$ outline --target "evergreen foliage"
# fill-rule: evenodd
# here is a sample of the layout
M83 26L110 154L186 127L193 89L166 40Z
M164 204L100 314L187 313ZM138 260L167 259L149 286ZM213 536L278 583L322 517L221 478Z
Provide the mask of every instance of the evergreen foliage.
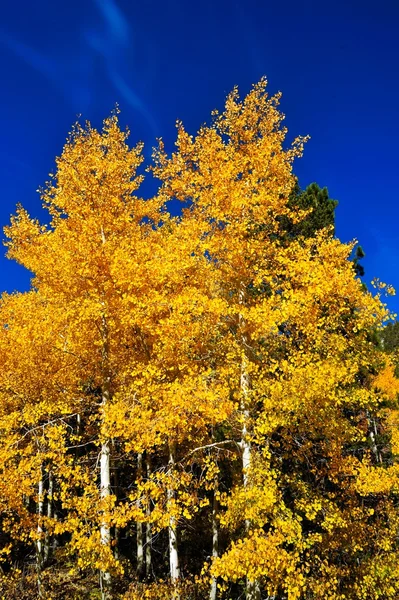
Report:
M301 190L297 182L289 197L289 206L293 211L300 210L309 211L307 217L294 224L291 222L287 227L289 235L292 237L304 236L305 237L314 237L318 231L325 228L329 228L333 236L335 229L335 210L339 202L330 198L326 187L322 188L316 183L312 183L307 186L305 190Z

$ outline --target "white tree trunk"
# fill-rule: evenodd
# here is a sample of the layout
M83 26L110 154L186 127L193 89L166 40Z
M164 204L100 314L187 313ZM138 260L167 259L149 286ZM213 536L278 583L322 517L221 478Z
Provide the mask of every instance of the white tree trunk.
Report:
M150 520L151 512L151 507L149 501L146 508L146 514L147 518L146 529L145 555L145 564L146 578L148 581L151 577L152 563L152 533ZM146 454L146 475L148 480L150 476L151 468L150 457Z
M243 486L247 489L250 484L250 471L252 463L251 450L251 441L250 443L248 428L250 420L250 410L249 406L250 402L251 380L249 369L249 359L248 355L249 345L248 335L246 331L246 325L244 317L240 313L239 320L240 337L242 356L241 362L240 385L241 399L240 406L242 418L242 425L241 440L240 444L242 452ZM251 581L247 578L246 587L246 600L260 600L261 598L259 583L256 581ZM246 298L245 287L242 285L239 292L239 303L244 306L246 302ZM246 532L249 533L251 525L251 521L246 518L245 523Z
M247 368L247 359L244 354L242 365L240 382L241 388L241 408L243 421L241 442L242 456L243 480L244 489L250 485L250 472L252 460L251 453L251 444L248 438L248 424L250 416L250 412L248 406L248 397L250 389L250 379ZM246 600L260 600L261 598L260 590L258 582L247 579L246 588ZM250 531L251 523L250 519L245 519L245 528L247 533Z
M214 559L218 557L219 545L219 533L217 517L219 508L217 496L218 488L218 474L216 474L214 482L213 502L212 509L212 558ZM217 596L217 578L213 576L211 579L211 585L209 599L212 600L216 600Z
M49 473L47 497L47 515L48 519L52 519L52 513L53 491L54 485L53 474L50 469ZM44 546L44 553L43 560L44 564L47 564L49 558L50 548L50 536L48 531L46 531Z
M38 597L39 599L43 598L43 584L42 580L43 558L43 530L42 523L44 504L44 495L43 472L41 467L41 473L40 478L38 484L38 492L37 513L38 517L37 532L38 538L36 542L36 559L37 579Z
M137 553L137 570L136 568L138 578L142 579L144 571L144 559L143 536L143 522L137 522L136 529ZM137 456L137 479L141 479L143 475L143 456L141 452ZM138 508L140 508L140 501L138 498L137 503Z
M104 313L102 319L102 372L103 376L102 395L102 409L104 409L110 400L110 396L111 378L109 368L109 336L107 319ZM106 502L107 498L111 495L111 461L110 442L107 440L101 443L100 460L100 496L101 500ZM101 596L102 600L109 600L111 597L111 588L112 584L110 571L106 570L100 570L100 582ZM103 546L111 547L111 532L109 523L104 516L100 526L100 541ZM102 230L103 243L105 243L104 234ZM104 302L102 302L103 307L105 308Z
M111 491L110 472L110 450L108 441L102 444L100 456L100 493L101 499L105 499L110 496ZM110 596L111 586L111 575L106 569L105 571L101 571L100 576L102 600L108 600ZM100 529L100 536L101 544L109 547L111 543L111 535L109 523L105 519L101 522Z
M382 462L380 453L377 445L376 440L378 433L375 419L371 417L369 411L366 411L369 430L369 435L371 448L375 458L376 463L379 464Z
M101 444L100 461L100 499L105 501L111 494L111 475L110 462L111 462L109 441L107 440ZM107 570L101 570L100 575L100 584L102 600L108 600L111 596L111 573ZM111 531L108 521L104 518L100 525L100 540L102 545L110 547L111 543ZM109 402L110 396L110 377L106 374L104 381L102 392L102 406L104 407ZM105 344L103 349L105 362L107 362L108 356L107 345ZM105 339L107 339L106 330L105 331Z
M251 445L248 436L248 422L250 417L250 413L247 405L250 386L249 377L246 366L246 358L244 357L242 362L240 379L241 395L241 407L240 405L243 420L240 445L242 450L242 458L243 482L244 488L247 488L249 484L249 474L251 466ZM246 529L248 530L250 526L250 521L246 520Z
M170 568L170 575L172 583L176 583L179 579L180 575L178 550L177 533L177 525L175 517L170 517L168 530L169 536L169 546ZM169 469L172 474L175 463L175 449L173 445L170 445L169 450ZM171 488L167 490L167 498L169 504L175 497L175 491Z

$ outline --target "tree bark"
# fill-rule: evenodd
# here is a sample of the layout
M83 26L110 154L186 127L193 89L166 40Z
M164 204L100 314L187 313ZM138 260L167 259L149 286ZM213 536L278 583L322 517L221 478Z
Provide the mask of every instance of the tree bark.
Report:
M170 518L168 530L169 538L169 547L170 569L170 576L172 583L177 583L180 577L179 558L178 552L177 529L176 517L171 516ZM170 473L173 473L175 462L175 444L169 444L169 467ZM172 500L175 498L175 492L171 487L167 491L168 504L170 505Z
M150 500L148 500L146 511L147 520L146 525L146 530L145 553L145 565L146 577L147 581L151 579L152 565L152 533L151 524L150 520L151 512ZM150 476L151 470L151 464L150 457L146 453L146 472L147 480Z
M218 497L217 499L218 485L219 481L216 473L214 483L213 499L212 510L212 558L214 559L218 557L219 547L219 532L217 518L219 508ZM217 577L212 576L211 581L211 585L209 599L212 600L216 600L217 596Z
M103 378L102 391L102 400L101 405L103 410L110 401L110 396L111 378L109 368L109 342L108 323L104 313L102 319L102 374ZM111 493L111 462L110 441L106 440L101 443L100 460L100 498L105 504ZM111 598L112 586L111 574L108 569L100 570L100 582L101 596L102 600L108 600ZM111 530L108 520L103 516L100 526L100 541L102 545L110 548L111 544Z
M44 490L43 473L43 469L41 466L41 471L40 478L38 484L38 491L37 514L38 517L37 532L38 537L36 543L36 561L37 579L38 597L39 599L43 598L43 583L42 579L43 561L43 529L42 524L44 505Z
M369 429L369 435L371 448L376 462L377 464L381 464L382 460L381 459L381 455L378 449L376 438L378 434L377 429L376 420L370 416L369 410L367 412L367 418Z
M241 392L242 396L241 407L243 419L241 442L242 455L243 481L244 488L248 488L250 484L250 470L252 462L251 451L251 444L248 438L248 424L250 416L250 412L248 406L248 397L250 389L250 379L247 368L247 358L244 356L242 363L241 374ZM260 600L261 598L259 583L256 581L252 581L247 578L246 589L246 600ZM245 527L246 533L249 533L251 526L251 521L248 519L245 520Z
M143 536L143 522L137 522L136 529L137 555L137 567L136 569L139 580L142 580L144 573L144 559ZM137 456L137 479L141 479L143 475L143 454L139 453ZM140 501L141 500L137 499L137 505L140 509Z
M110 457L110 445L108 439L101 444L100 459L100 496L101 500L106 501L111 494L111 480ZM100 584L102 600L108 600L111 596L111 573L107 570L100 570ZM109 522L104 517L100 525L100 540L102 545L110 547L111 543L111 532ZM110 376L105 376L102 392L102 405L104 408L110 398Z
M111 491L110 472L110 456L109 441L102 443L100 458L100 495L102 500L107 499L110 495ZM111 575L108 570L102 570L100 574L101 590L102 600L107 600L110 598L111 588ZM110 526L106 519L103 519L100 526L100 536L101 544L109 547L111 543L111 537Z
M49 471L48 480L47 503L47 516L50 520L52 517L53 490L54 486L53 474L51 470ZM46 530L44 545L44 550L43 561L46 566L49 558L50 550L50 545L51 541L50 536L48 530Z
M249 371L249 358L248 354L249 344L248 335L246 331L246 325L244 317L240 313L239 318L240 341L242 355L241 362L240 385L240 395L241 397L240 406L242 417L241 445L242 455L243 485L245 490L250 484L250 471L252 463L251 446L248 429L250 420L250 410L249 406L250 402L251 383L251 379ZM258 581L252 581L247 578L246 585L246 600L261 600L260 588ZM245 305L246 299L245 287L241 286L239 293L239 305ZM251 527L251 521L245 518L245 528L247 535Z

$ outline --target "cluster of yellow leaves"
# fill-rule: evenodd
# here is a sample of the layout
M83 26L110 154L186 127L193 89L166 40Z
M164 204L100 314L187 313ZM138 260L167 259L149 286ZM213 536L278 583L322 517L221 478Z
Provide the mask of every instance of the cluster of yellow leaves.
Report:
M159 580L155 583L134 583L123 596L123 600L176 600L176 598L183 598L186 600L193 600L206 595L208 584L206 577L197 576L192 578L187 578L174 584L167 581Z
M238 579L247 577L250 581L255 581L265 577L267 582L265 587L268 594L272 595L280 589L284 590L290 600L297 600L301 595L302 588L306 587L305 580L298 567L299 556L286 551L283 547L284 543L284 535L277 531L266 534L261 530L254 529L247 538L232 544L230 550L222 557L215 560L212 569L213 573L227 579L234 581Z

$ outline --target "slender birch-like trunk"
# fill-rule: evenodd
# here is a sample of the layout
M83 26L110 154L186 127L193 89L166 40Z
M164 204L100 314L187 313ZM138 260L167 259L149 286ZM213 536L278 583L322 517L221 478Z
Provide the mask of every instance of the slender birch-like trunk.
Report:
M145 545L145 566L146 578L148 581L151 577L152 563L152 532L150 520L151 513L151 509L150 502L148 501L146 509L147 522L146 523L146 529L145 538L146 536ZM146 474L148 480L151 472L151 464L150 457L146 453Z
M249 478L252 463L251 456L251 441L250 443L248 428L250 420L250 409L249 409L251 385L251 379L249 371L249 362L248 351L249 347L248 338L245 328L245 320L240 313L239 318L240 338L242 355L241 363L240 384L241 399L240 406L242 417L242 423L241 440L240 444L242 452L243 484L244 488L248 488L250 484ZM246 587L246 600L260 600L261 598L259 583L256 581L252 581L247 578ZM239 301L240 305L245 305L245 289L242 285L239 294ZM245 523L246 532L249 533L251 525L251 521L246 518Z
M54 483L53 474L50 469L48 477L47 504L47 518L51 520L53 511L52 512L53 494ZM46 565L48 561L50 552L50 545L51 541L50 536L48 530L46 530L44 545L43 563Z
M106 502L107 498L111 495L111 459L110 444L109 440L104 440L101 445L100 458L100 496L102 501ZM102 333L103 337L102 361L103 371L102 402L102 409L109 403L110 397L110 388L111 378L109 372L108 362L109 358L108 341L108 329L106 319L103 315L103 329ZM109 600L111 596L111 587L112 583L110 571L106 570L100 570L100 580L101 596L102 600ZM104 516L100 526L100 540L102 545L109 547L111 546L111 532L109 522Z
M42 580L43 560L43 530L42 523L44 507L44 490L43 473L43 469L41 466L41 471L40 478L38 484L38 491L37 514L38 519L37 524L37 532L38 538L36 542L36 561L37 579L38 597L39 599L43 598L43 584Z
M110 453L109 442L107 441L101 444L100 463L100 495L102 500L106 500L110 495L111 491L110 470ZM100 577L102 600L107 600L110 598L111 588L111 574L106 570L101 570ZM103 519L100 526L100 539L102 545L109 547L111 543L111 537L110 526L106 519Z
M250 377L248 373L248 369L247 358L244 352L244 356L242 361L240 382L242 398L241 403L241 408L243 420L241 441L243 476L243 484L245 489L250 485L249 478L249 474L252 462L251 459L251 444L248 438L248 424L250 416L250 412L248 406L248 397L250 389ZM260 600L261 598L260 590L258 582L247 579L246 588L246 600ZM247 533L249 533L251 525L251 521L248 519L245 520L245 528Z
M107 498L111 495L111 456L109 439L101 443L100 460L100 496L102 501L106 502ZM111 596L111 573L107 570L101 570L100 575L101 600L108 600ZM111 529L107 519L103 518L100 527L100 539L103 546L111 547ZM102 391L102 406L105 407L109 400L110 394L110 377L106 375Z
M213 498L212 509L212 558L214 559L218 557L219 547L219 532L217 518L219 507L218 499L217 497L219 480L218 479L218 474L215 475L214 484ZM210 591L209 600L216 600L217 596L217 577L213 576L211 580L211 586Z
M143 535L143 522L137 522L136 529L137 555L137 567L136 569L139 580L143 579L144 569L144 558ZM143 454L139 453L137 456L137 479L141 479L143 475ZM137 507L140 508L140 501L141 500L137 499Z
M172 516L170 518L168 530L169 538L169 547L170 569L170 575L172 583L176 583L179 579L180 575L179 562L176 518ZM173 473L175 462L175 444L169 444L169 467L170 473ZM170 487L167 492L168 505L175 497L175 491Z
M376 440L377 435L378 435L376 423L375 419L371 417L369 411L367 411L367 420L369 428L369 435L371 448L375 458L376 463L379 464L382 462L380 452L379 452Z
M76 418L76 436L79 441L82 434L82 426L81 415L77 413ZM75 449L76 455L77 457L81 457L83 449L78 443L78 447Z

